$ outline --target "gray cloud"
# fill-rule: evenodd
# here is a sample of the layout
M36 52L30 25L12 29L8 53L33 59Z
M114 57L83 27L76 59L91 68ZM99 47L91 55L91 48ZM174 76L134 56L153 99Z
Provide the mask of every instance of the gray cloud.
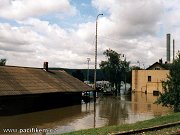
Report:
M134 0L93 0L92 3L100 12L108 12L108 15L99 17L98 22L98 64L102 60L104 60L103 52L106 49L110 48L118 52L126 55L127 60L131 61L132 65L137 63L139 61L146 66L146 67L162 58L165 60L166 50L166 33L171 32L176 41L176 45L180 43L178 36L180 33L180 17L177 12L180 11L179 1L165 3L167 2L163 0L154 0L150 1ZM41 67L44 61L49 61L49 65L53 67L80 68L87 68L87 57L91 57L90 68L94 68L95 33L95 22L81 23L74 29L72 28L66 29L54 23L42 20L34 17L38 10L32 10L33 14L23 14L21 13L9 16L10 18L19 19L17 22L20 26L13 26L9 24L0 23L0 57L9 59L7 64L13 65ZM43 14L46 14L52 11L56 11L57 9L55 4L48 6L40 3L39 11ZM74 9L74 7L67 1L63 1L62 4L59 0L55 3L65 9L61 12L68 12L69 8ZM3 10L10 8L8 15L12 12L12 7L8 3L4 3L5 8L0 10ZM32 9L32 1L28 0L29 4L27 7L28 10ZM7 16L7 13L1 12L0 17ZM16 2L20 2L19 6L26 1L16 0ZM47 12L43 12L42 7L47 8ZM0 6L2 6L2 0L0 0ZM176 19L172 20L175 15ZM180 49L177 45L176 49ZM173 9L169 11L168 9Z
M76 13L76 9L72 6L70 4L68 0L60 0L62 1L56 0L39 0L35 2L31 0L0 0L0 16L4 18L20 20L30 17L33 17L42 15L54 12L58 12L63 13L61 12L66 12L69 14L74 14Z

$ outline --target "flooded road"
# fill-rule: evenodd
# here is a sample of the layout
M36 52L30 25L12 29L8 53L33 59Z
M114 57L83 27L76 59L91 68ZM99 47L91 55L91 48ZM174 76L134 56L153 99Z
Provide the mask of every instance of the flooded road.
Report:
M97 100L95 108L93 102L91 103L73 106L55 109L44 111L25 114L10 116L0 116L0 126L1 130L0 133L2 133L4 129L30 129L34 128L52 130L52 134L62 133L72 131L83 129L106 126L109 125L115 125L127 123L133 123L135 122L153 118L153 117L167 114L172 111L168 108L166 108L159 105L153 104L153 103L158 97L151 94L138 93L134 93L130 96L126 96L116 97L115 96L99 97Z

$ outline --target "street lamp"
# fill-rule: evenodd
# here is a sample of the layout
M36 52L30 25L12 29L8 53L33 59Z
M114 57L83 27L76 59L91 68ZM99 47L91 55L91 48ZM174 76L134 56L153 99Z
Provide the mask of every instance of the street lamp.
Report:
M88 66L87 77L87 81L89 84L88 80L89 82L89 66L90 58L87 58Z
M102 14L98 14L96 20L96 37L95 50L95 64L94 77L94 86L95 90L94 95L94 101L96 101L96 98L95 100L96 96L96 76L97 62L97 32L98 22L98 18L100 15L104 15Z

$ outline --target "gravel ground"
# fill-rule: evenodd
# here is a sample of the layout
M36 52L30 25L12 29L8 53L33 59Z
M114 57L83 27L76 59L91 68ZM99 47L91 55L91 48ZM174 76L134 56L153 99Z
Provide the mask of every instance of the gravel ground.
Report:
M138 135L180 135L180 125L177 125L177 126L166 128L159 130L155 131L151 131L135 134Z

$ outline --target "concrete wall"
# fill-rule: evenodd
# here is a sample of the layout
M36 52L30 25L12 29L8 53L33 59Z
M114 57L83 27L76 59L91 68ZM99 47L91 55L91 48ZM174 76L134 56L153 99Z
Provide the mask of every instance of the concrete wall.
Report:
M142 92L153 93L153 91L156 91L163 92L162 84L162 80L163 81L167 80L167 75L169 74L169 70L133 70L132 73L132 91L137 91ZM151 77L151 81L148 81L148 75L150 79Z

